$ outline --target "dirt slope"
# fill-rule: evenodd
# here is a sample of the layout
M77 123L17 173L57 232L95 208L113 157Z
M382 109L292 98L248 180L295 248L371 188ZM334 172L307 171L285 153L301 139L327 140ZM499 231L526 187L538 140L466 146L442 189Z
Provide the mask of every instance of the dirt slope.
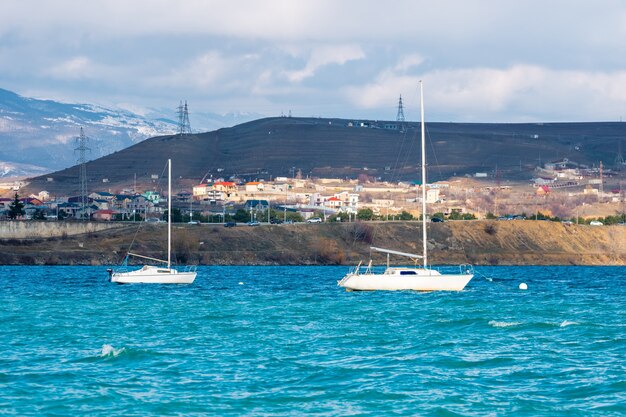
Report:
M270 225L255 227L241 226L226 229L220 225L183 225L175 227L173 241L176 260L183 263L230 265L265 264L352 264L370 257L370 246L378 246L408 252L421 253L421 225L417 222L383 222L377 223ZM540 221L463 221L429 224L429 262L436 264L471 263L477 265L509 264L514 265L626 265L626 226L582 226ZM166 227L162 225L142 225L137 233L137 225L80 235L43 239L0 239L0 264L118 264L134 239L133 252L161 258L166 246ZM374 261L383 262L384 256L374 253ZM400 257L393 262L402 262Z

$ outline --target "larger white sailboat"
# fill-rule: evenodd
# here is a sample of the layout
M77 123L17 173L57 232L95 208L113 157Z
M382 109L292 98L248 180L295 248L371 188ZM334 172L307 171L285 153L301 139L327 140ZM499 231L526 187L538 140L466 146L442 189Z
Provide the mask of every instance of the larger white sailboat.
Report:
M165 266L144 265L141 269L129 271L108 269L111 282L123 284L135 283L150 284L189 284L193 283L196 277L196 271L192 269L184 271L179 271L171 267L171 159L168 159L168 247L167 260L162 260L132 253L128 253L126 260L131 256L149 260L167 265Z
M373 273L370 262L363 272L360 264L339 281L338 285L350 291L397 290L432 291L462 291L473 277L473 268L469 265L462 265L457 274L443 274L438 271L428 267L427 248L426 197L426 179L424 106L422 82L420 80L421 128L422 180L422 205L423 255L412 254L374 247L370 250L387 253L387 267L383 273ZM389 262L389 255L398 255L415 259L416 267L390 267ZM417 267L418 259L423 259L423 267Z

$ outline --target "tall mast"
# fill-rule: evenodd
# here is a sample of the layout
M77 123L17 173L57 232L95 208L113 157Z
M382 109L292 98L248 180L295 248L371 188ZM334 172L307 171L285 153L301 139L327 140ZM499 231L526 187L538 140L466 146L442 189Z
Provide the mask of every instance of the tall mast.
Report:
M168 159L168 260L167 264L169 270L171 267L171 159Z
M426 177L426 163L425 156L426 158L425 145L425 125L424 110L423 87L421 79L420 82L420 98L421 120L421 143L422 165L422 212L423 246L423 254L424 268L427 268L427 232L426 227L427 225L426 220L426 186L427 182Z

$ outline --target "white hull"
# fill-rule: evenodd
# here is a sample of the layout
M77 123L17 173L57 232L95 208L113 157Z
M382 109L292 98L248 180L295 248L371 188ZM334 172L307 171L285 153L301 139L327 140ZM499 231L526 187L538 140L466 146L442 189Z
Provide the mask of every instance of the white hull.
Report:
M337 284L349 291L373 291L380 290L395 291L402 290L425 291L462 291L473 277L473 268L468 265L461 266L460 274L444 274L428 268L427 247L427 216L426 191L427 185L426 170L425 131L424 105L422 83L420 80L421 137L421 150L422 162L421 166L422 176L422 232L423 254L419 255L374 247L369 249L387 254L387 268L383 274L375 274L371 272L371 261L364 273L360 272L360 264ZM423 258L423 268L395 268L389 267L389 255L399 255L415 259Z
M402 290L425 291L462 291L473 277L473 274L441 274L437 271L428 269L396 268L388 268L383 274L365 273L357 273L353 272L346 275L337 285L352 291L373 291L380 290L395 291Z
M171 160L168 159L168 230L167 253L167 260L162 260L136 254L128 253L125 263L130 255L162 263L167 265L167 267L161 267L145 265L141 269L132 271L115 271L109 268L109 281L122 284L190 284L194 282L197 273L193 270L187 270L181 273L175 269L171 268L171 205L172 200L171 179Z
M149 266L145 266L138 270L126 272L110 272L110 281L115 283L126 284L138 283L145 284L189 284L193 283L196 277L197 273L192 271L190 272L178 272L178 270L159 267Z

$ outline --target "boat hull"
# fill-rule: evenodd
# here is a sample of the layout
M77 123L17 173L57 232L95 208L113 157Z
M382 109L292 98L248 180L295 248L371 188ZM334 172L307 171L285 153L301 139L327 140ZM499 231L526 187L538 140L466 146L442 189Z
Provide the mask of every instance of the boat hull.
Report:
M474 276L470 274L458 274L450 275L446 274L428 275L406 275L384 274L364 274L350 273L339 282L339 286L351 291L399 291L403 290L422 291L462 291Z
M185 272L180 272L174 269L170 269L150 267L145 267L139 270L126 272L110 272L110 281L115 283L124 284L190 284L194 282L197 274L195 271Z

